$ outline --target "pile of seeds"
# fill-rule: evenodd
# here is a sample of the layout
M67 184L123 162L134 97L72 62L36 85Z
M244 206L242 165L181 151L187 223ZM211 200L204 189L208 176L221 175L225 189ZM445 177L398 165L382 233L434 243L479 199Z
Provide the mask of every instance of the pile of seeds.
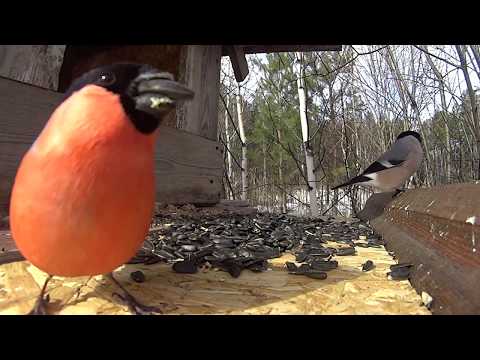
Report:
M325 217L314 219L300 218L286 215L258 214L248 216L231 214L227 215L198 217L178 215L165 215L154 218L149 235L142 249L129 263L138 263L151 264L159 262L171 263L174 271L181 273L195 273L205 265L227 272L235 278L245 269L257 272L267 271L267 260L280 257L285 251L296 255L296 262L302 264L287 263L287 272L296 275L303 275L319 279L325 279L328 271L338 267L338 262L332 259L337 256L356 256L355 246L370 247L378 247L382 245L382 241L369 227L358 220L346 221ZM339 243L339 248L327 246L327 241Z

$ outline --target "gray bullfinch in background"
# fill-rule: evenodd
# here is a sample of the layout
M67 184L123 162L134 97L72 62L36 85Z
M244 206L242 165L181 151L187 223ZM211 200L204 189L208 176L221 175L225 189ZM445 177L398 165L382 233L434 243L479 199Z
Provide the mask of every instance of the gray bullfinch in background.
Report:
M419 167L423 159L422 140L420 134L414 131L406 131L399 134L391 149L386 152L368 167L364 172L345 183L332 188L332 190L351 185L359 185L371 187L375 193L396 191L398 193L402 191L402 187L405 183L415 172Z

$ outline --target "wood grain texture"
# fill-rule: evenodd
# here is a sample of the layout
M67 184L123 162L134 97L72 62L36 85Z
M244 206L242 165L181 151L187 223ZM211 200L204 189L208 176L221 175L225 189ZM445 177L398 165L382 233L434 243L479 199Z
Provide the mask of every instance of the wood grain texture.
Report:
M0 76L52 90L58 90L59 75L65 49L65 45L0 45Z
M478 245L480 234L480 184L453 184L412 190L398 196L392 203L387 206L383 215L371 221L372 227L385 238L387 249L394 251L399 261L414 264L410 279L418 292L425 291L433 297L432 312L440 314L480 314L480 289L478 285L480 280L480 249Z
M12 250L16 250L16 246L14 241L9 230L0 230L0 254L3 252L7 252Z
M159 130L159 134L156 151L157 201L179 204L190 203L215 203L220 200L221 178L223 170L222 149L219 143L178 130L163 126ZM0 215L4 215L8 210L11 189L17 169L22 158L40 132L56 106L61 100L62 94L27 85L11 80L0 78Z
M323 51L342 51L342 45L258 45L236 45L242 47L245 54L265 53L286 52L295 52L300 51L300 52ZM223 55L227 55L227 49L224 49Z
M211 270L194 274L181 274L173 272L170 265L163 264L145 265L139 264L122 266L114 272L116 277L142 303L150 305L169 304L163 313L168 314L246 314L256 315L279 314L353 314L426 315L430 314L408 281L389 280L386 275L394 261L383 248L357 248L358 256L338 257L339 267L328 273L328 279L316 280L304 276L290 275L285 268L285 261L295 261L293 254L285 254L280 258L269 260L269 271L257 274L245 269L237 279L224 272ZM54 277L47 287L52 302L48 308L49 314L129 314L127 307L111 296L118 289L104 276L69 278ZM0 314L25 314L30 310L47 275L26 261L0 265ZM130 272L141 270L146 275L146 282L142 284L134 283L130 278ZM361 266L367 259L372 260L377 267L368 272L362 272Z
M213 140L217 140L218 114L218 105L220 81L220 66L222 46L212 46L190 45L184 49L182 57L181 67L179 81L185 84L195 92L195 98L191 101L185 103L180 107L177 108L177 120L178 128L197 135Z
M0 78L0 215L5 214L8 210L10 194L16 172L20 161L42 129L46 121L61 99L61 94L51 91L24 84L16 81Z
M162 126L159 130L156 152L156 169L157 201L165 203L178 204L192 203L197 204L214 204L220 201L222 184L221 180L223 173L223 149L218 142L210 140L182 131Z
M248 64L242 46L224 46L229 56L230 60L234 73L237 82L242 82L247 76L249 72Z

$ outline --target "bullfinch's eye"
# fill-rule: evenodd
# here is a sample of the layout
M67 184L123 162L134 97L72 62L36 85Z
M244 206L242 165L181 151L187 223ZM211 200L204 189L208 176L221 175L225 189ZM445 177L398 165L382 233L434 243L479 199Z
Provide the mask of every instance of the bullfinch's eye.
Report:
M98 79L97 81L99 85L104 86L108 86L113 84L116 80L116 78L114 74L110 72L104 72L100 74Z

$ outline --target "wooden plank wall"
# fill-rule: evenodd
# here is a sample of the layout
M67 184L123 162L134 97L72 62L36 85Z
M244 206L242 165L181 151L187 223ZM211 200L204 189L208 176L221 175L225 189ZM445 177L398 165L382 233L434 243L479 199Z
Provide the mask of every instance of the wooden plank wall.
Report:
M61 98L61 94L51 91L21 83L17 81L0 78L0 214L3 215L7 212L9 203L10 193L16 171L22 156L27 151L37 135L39 134L49 116Z
M195 92L195 98L191 101L185 103L177 109L177 124L178 128L197 135L213 140L217 141L219 87L220 81L220 73L222 50L222 46L216 45L212 46L190 45L185 47L181 59L179 81L185 84Z
M0 76L23 82L56 91L58 89L59 75L65 49L65 45L0 45Z
M184 45L137 45L105 46L19 45L4 46L0 45L0 76L20 81L61 92L65 91L73 80L85 72L95 67L118 62L147 63L160 69L174 74L175 78L184 83L196 92L196 96L193 100L178 107L165 118L163 125L184 130L190 133L217 141L218 103L220 75L220 61L222 54L222 46Z
M162 126L159 132L156 155L157 193L157 201L162 202L180 204L189 203L200 204L217 203L220 199L220 195L222 187L221 180L223 173L222 147L215 141L174 129ZM43 127L55 107L61 99L61 94L0 77L0 213L4 214L8 209L11 188L17 168L21 159Z

